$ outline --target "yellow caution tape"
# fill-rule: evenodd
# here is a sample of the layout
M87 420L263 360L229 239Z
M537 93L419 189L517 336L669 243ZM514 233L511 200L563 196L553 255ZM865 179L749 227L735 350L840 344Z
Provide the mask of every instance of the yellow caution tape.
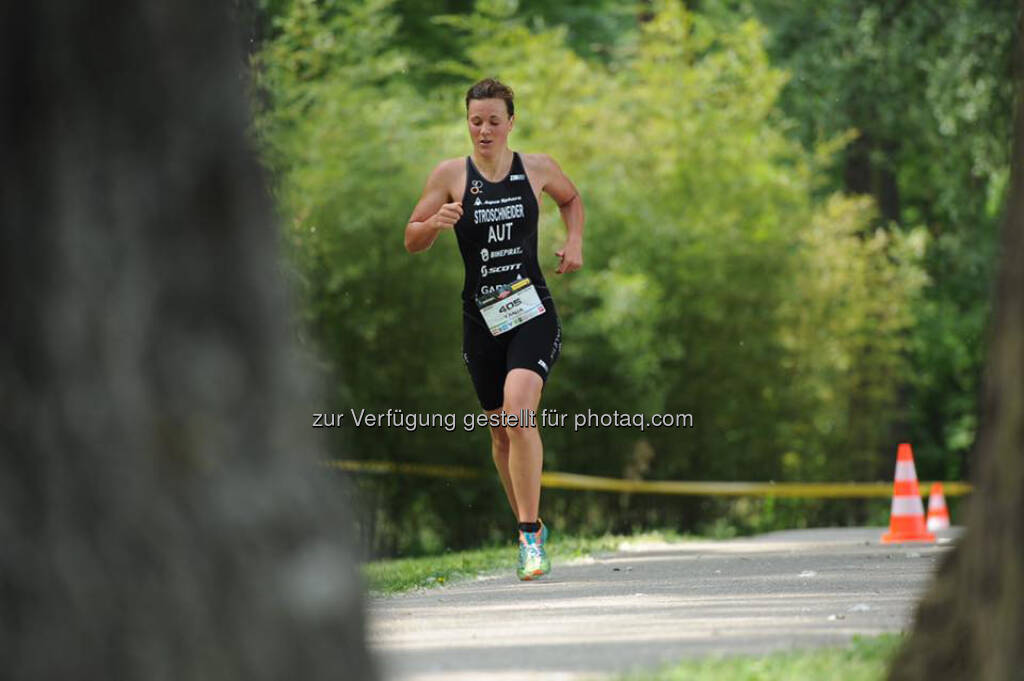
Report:
M675 495L788 497L817 498L888 498L892 496L893 484L884 482L868 483L784 483L762 482L712 482L631 480L558 472L542 473L541 481L544 488ZM325 464L348 472L415 475L430 477L467 479L480 478L484 471L460 466L368 461L333 460ZM962 496L972 492L972 485L962 482L943 482L945 496ZM921 483L920 488L922 495L930 492L931 483Z
M888 498L892 496L893 483L784 483L762 482L712 482L627 480L565 473L551 472L542 474L542 485L549 488L580 489L637 493L687 495L830 498ZM968 494L971 489L970 485L958 482L946 482L943 487L947 497ZM930 492L930 484L921 484L922 495Z
M328 466L351 472L360 472L384 474L399 474L416 475L430 477L470 479L480 477L482 471L465 467L445 465L439 465L408 463L384 462L339 460L325 461Z

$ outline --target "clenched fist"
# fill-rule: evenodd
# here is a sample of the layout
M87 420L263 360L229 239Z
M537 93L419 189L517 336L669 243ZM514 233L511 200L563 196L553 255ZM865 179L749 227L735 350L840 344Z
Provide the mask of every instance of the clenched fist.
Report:
M430 226L439 229L447 229L452 228L461 217L463 213L461 202L444 203L441 208L430 218Z

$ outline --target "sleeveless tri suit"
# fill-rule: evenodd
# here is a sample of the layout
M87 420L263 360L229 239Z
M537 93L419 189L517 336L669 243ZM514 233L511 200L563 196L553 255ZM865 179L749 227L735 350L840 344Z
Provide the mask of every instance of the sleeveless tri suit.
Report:
M513 367L533 370L546 380L560 353L561 326L537 259L537 231L539 207L519 154L514 153L510 171L502 181L491 183L479 172L469 156L466 160L466 183L462 200L463 214L454 227L465 268L465 282L463 290L463 356L484 411L502 407L505 376ZM497 288L528 277L546 311L495 337L478 309L477 297L494 293Z

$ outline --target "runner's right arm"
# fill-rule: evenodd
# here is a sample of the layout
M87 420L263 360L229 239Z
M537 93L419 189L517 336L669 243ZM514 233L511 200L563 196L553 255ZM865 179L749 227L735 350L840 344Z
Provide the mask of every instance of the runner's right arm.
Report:
M450 197L448 189L449 183L448 173L452 165L447 162L438 165L431 174L420 199L413 211L405 231L405 247L411 254L429 249L442 229L452 229L462 215L461 202L446 202Z

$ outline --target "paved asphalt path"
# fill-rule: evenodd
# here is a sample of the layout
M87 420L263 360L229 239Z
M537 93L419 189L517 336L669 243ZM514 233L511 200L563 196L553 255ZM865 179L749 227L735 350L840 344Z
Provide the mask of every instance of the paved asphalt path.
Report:
M435 589L375 599L369 605L369 639L385 680L446 681L537 679L590 679L702 655L753 653L846 643L853 635L900 631L910 626L914 606L943 554L950 550L957 530L940 534L940 544L881 545L882 527L777 532L744 539L633 546L619 552L569 564L556 564L550 577L522 584L511 574L480 578Z

